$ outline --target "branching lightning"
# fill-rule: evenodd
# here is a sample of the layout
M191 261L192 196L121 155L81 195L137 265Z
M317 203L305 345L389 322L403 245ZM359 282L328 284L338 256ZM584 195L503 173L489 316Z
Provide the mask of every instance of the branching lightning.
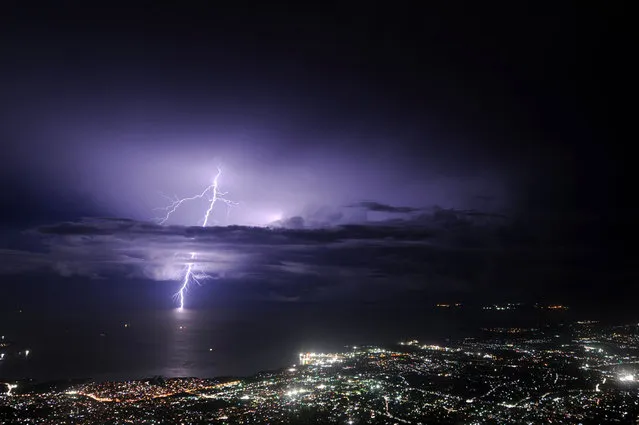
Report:
M219 180L223 170L219 167L211 185L207 186L200 194L191 197L170 199L172 201L170 205L160 209L165 211L165 215L157 221L161 224L165 224L176 211L186 202L201 199L207 199L209 203L203 219L202 227L207 227L212 212L215 205L218 201L224 203L229 207L237 205L237 203L225 198L226 192L219 191ZM188 290L190 282L194 281L199 284L199 279L209 277L204 274L196 275L194 272L194 261L197 255L196 251L190 254L190 262L187 264L179 291L175 294L179 302L179 310L184 309L185 294Z

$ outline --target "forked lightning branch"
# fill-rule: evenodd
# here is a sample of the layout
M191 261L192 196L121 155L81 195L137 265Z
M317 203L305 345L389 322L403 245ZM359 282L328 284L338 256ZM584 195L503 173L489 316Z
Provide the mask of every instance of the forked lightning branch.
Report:
M238 204L237 203L225 198L226 192L219 191L219 180L223 170L219 167L211 185L207 186L200 194L189 197L176 199L169 205L161 209L165 211L165 215L159 220L159 224L165 224L175 212L187 202L202 199L208 200L208 207L204 214L202 227L207 227L214 207L218 201L223 203L230 207ZM185 298L185 294L188 290L191 282L194 281L198 283L198 276L201 278L202 275L195 276L194 271L194 266L197 255L196 251L190 254L190 261L187 263L181 285L176 295L178 299L180 310L184 308Z

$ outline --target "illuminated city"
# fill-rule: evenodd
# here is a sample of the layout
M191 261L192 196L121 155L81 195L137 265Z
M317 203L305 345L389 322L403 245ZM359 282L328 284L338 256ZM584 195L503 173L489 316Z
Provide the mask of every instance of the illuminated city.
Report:
M423 343L417 340L402 341L385 347L368 346L346 347L341 352L329 353L301 352L298 364L244 378L206 379L157 377L136 381L37 384L29 382L4 383L6 390L0 398L0 420L18 424L62 424L137 423L141 424L276 423L392 424L399 423L485 424L500 423L632 423L639 415L639 325L605 326L593 321L581 321L570 324L528 328L483 329L481 336L442 344Z

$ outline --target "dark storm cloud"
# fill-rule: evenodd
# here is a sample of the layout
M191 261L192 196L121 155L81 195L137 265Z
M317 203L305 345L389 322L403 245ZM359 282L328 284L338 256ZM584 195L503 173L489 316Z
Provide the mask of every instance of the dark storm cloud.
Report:
M79 275L96 279L117 276L134 278L143 277L155 280L177 280L192 252L198 253L195 262L198 275L217 279L251 281L264 285L291 301L297 297L310 295L319 289L347 283L361 285L386 282L392 290L467 290L476 283L476 276L484 266L480 263L485 256L498 254L501 248L493 239L500 226L484 223L476 224L449 210L446 220L441 220L442 211L436 210L412 219L335 226L323 228L248 227L244 226L206 227L160 226L152 223L123 219L90 219L44 226L28 231L30 237L37 238L42 246L41 252L10 250L0 252L3 266L0 271L7 274L41 271L58 273L63 276Z
M360 207L366 209L370 211L382 212L397 213L408 213L418 211L420 210L418 208L408 207L399 207L380 203L371 201L365 201L358 204L352 205L350 207Z
M364 297L367 288L374 288L375 293L414 293L424 297L449 294L497 297L534 297L538 294L564 293L566 287L584 290L606 278L609 268L598 254L598 240L591 231L597 219L572 215L545 217L510 217L473 210L429 208L385 220L347 224L333 223L325 227L306 226L304 221L285 220L272 227L227 226L207 227L162 226L152 223L126 219L93 218L37 227L23 234L32 241L33 249L5 249L0 252L0 271L4 276L34 273L54 273L63 276L81 276L93 279L148 279L158 281L178 281L193 252L197 253L195 262L198 277L218 279L222 282L244 284L252 291L283 301L308 300L320 296L333 300L349 288Z

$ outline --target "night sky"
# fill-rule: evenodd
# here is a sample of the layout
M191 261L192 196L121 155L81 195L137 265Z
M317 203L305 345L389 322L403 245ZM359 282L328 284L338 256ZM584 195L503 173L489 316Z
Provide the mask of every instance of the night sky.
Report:
M626 72L619 42L611 32L613 11L591 9L576 2L473 2L417 8L386 3L264 4L258 7L184 5L162 6L152 2L132 2L135 6L61 2L31 8L12 1L2 11L0 35L2 113L0 117L2 204L0 217L0 307L37 309L54 302L68 308L87 303L130 306L175 305L171 298L190 253L197 252L196 268L212 277L190 291L187 306L206 309L225 297L266 304L413 303L428 305L441 301L556 301L574 304L629 306L636 293L636 271L620 241L632 224L631 192L620 187L621 172L630 162L617 126ZM220 186L237 205L229 210L217 204L210 229L197 227L207 206L190 203L163 226L154 221L169 196L193 196L210 184L219 165L223 169Z

